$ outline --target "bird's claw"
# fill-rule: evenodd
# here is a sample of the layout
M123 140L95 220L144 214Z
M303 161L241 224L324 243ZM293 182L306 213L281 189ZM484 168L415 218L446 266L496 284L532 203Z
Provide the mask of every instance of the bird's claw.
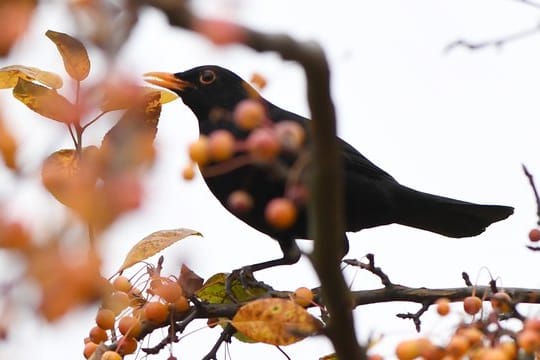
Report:
M249 266L233 270L225 279L225 286L226 295L235 303L239 303L255 296L259 297L262 292L266 293L274 290L272 287L260 281L256 280ZM233 282L238 281L241 288L237 289ZM233 291L233 285L235 288Z

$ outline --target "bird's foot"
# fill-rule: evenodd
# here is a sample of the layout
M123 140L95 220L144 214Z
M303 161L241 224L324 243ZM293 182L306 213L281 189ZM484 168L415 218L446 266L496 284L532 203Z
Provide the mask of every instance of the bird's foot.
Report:
M258 298L275 290L272 287L260 281L256 280L250 266L246 266L232 271L232 273L228 275L225 281L225 291L229 299L236 303L244 302L255 297Z

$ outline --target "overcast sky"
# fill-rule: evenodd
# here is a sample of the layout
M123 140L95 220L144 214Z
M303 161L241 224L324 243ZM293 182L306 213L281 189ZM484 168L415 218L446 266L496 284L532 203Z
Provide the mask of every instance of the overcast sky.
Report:
M537 35L511 43L501 49L489 48L473 52L460 48L445 54L445 46L458 39L479 41L495 39L536 26L540 18L540 10L511 0L435 0L335 2L234 0L224 1L201 0L194 2L201 14L226 17L264 31L288 33L300 39L319 41L328 54L332 73L332 93L338 116L340 136L403 184L420 190L470 201L515 206L516 212L509 220L494 225L478 238L456 240L396 225L377 228L350 235L351 243L350 257L360 258L369 251L394 282L410 286L443 287L463 286L461 271L466 271L483 286L490 280L485 267L507 287L540 287L537 271L538 255L526 250L527 234L536 222L533 194L520 168L523 162L540 178L538 151L539 120L538 95L540 53ZM183 261L203 277L281 256L278 244L234 218L214 199L200 178L188 183L181 179L180 170L186 163L186 147L197 135L196 119L179 100L163 107L157 139L159 159L147 183L147 203L141 211L126 217L112 228L103 244L105 276L114 272L131 246L155 230L187 227L203 232L204 238L191 238L166 251L166 266L174 275ZM269 82L262 94L277 105L309 117L305 94L305 80L299 66L270 54L258 54L237 45L218 49L196 34L170 28L164 16L155 10L143 11L139 24L121 53L115 71L137 77L148 71L182 71L198 65L217 64L231 69L246 79L255 71L264 75ZM77 358L82 352L84 336L93 324L94 309L89 309L50 326L23 318L8 345L0 343L0 358L21 359ZM0 65L25 64L63 73L61 62L52 44L43 34L48 29L73 33L72 24L60 5L50 2L39 9L30 33L15 50L12 58L1 60ZM400 338L415 336L412 323L395 318L397 312L417 311L417 304L395 303L357 308L358 331L362 339L382 333L385 337L374 350L391 358L393 342ZM37 153L43 156L70 143L62 128L31 114L4 91L0 103L6 116L17 123L15 130L34 146L22 155L30 160ZM293 290L299 286L316 287L317 281L305 259L296 265L262 271L257 277L282 290ZM198 359L205 355L219 335L219 329L204 329L173 346L179 359ZM17 212L30 212L38 224L47 225L50 201L46 195L30 191L17 197ZM234 340L229 349L233 359L280 359L280 353L269 345L246 345ZM332 351L326 341L309 339L284 349L294 359L315 359ZM442 320L431 309L424 319L425 334L442 341L460 316ZM347 271L355 290L381 286L371 275ZM97 142L109 123L104 123L90 133L89 140ZM94 50L90 52L96 72L103 68L103 60ZM204 327L204 322L193 324L189 329ZM309 250L309 243L303 241L302 247ZM538 314L534 307L525 313Z

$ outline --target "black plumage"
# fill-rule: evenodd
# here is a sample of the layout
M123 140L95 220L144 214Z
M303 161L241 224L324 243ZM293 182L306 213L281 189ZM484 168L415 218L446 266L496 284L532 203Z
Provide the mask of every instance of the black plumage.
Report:
M471 237L482 233L490 224L505 219L513 213L513 207L493 205L481 205L417 191L400 184L390 175L372 163L349 144L340 139L341 153L343 154L345 183L345 227L347 232L355 232L366 228L395 223L429 231L453 238ZM147 81L176 92L197 117L201 134L208 135L218 129L228 129L239 139L245 139L249 132L238 129L229 116L241 101L250 98L258 99L264 106L268 119L274 123L286 120L296 122L301 125L309 137L309 120L303 117L280 108L261 97L253 87L229 70L216 66L201 66L177 74L160 73L147 73ZM251 194L254 200L254 205L250 212L237 216L251 226L277 240L284 253L284 258L253 265L249 268L254 271L276 265L295 263L300 255L294 239L307 238L307 223L305 207L301 207L298 218L290 228L280 230L268 224L264 214L266 204L273 198L283 196L286 189L285 178L276 175L268 166L257 164L247 164L214 176L203 176L210 190L223 205L227 206L228 196L235 190L242 189ZM291 164L290 154L279 157L284 163Z

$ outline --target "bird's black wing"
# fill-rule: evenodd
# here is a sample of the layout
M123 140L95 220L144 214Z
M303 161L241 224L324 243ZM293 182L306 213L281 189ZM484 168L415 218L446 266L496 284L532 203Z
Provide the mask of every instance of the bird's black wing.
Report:
M369 178L376 179L385 179L394 182L395 180L392 176L380 168L375 165L359 152L352 146L343 140L339 139L345 163L345 169L352 171L357 174L361 174Z

